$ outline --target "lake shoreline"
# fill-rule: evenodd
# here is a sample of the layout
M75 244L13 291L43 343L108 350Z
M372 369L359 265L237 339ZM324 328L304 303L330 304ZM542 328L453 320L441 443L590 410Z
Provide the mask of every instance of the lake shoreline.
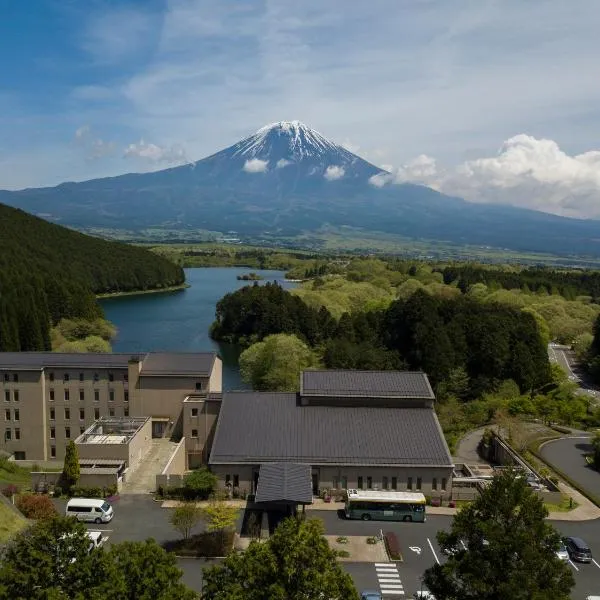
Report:
M142 295L166 293L176 291L184 290L192 286L186 282L178 286L173 286L166 288L158 288L147 290L142 290L123 292L117 292L104 294L100 294L96 295L96 299L104 299L117 298L129 296L135 296Z

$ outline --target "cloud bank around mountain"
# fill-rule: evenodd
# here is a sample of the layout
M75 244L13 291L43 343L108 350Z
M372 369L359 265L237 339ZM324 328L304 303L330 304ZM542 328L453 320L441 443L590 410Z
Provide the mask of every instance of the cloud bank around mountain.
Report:
M472 202L508 204L570 217L587 218L600 218L600 151L594 150L569 156L554 140L540 139L524 134L519 134L505 141L496 156L472 159L452 168L441 168L435 159L424 154L387 174L379 174L371 178L370 183L377 187L397 183L416 183L426 185L446 194L461 197Z
M254 158L246 161L243 167L243 170L249 173L263 173L267 171L268 167L268 162L260 159Z
M329 165L326 169L324 173L324 178L329 181L337 180L343 178L345 174L345 170L344 167L335 165Z
M142 139L137 143L129 144L124 151L124 157L141 159L148 162L158 164L173 164L171 165L185 164L190 162L183 147L178 145L166 146L161 146L151 143L147 143Z

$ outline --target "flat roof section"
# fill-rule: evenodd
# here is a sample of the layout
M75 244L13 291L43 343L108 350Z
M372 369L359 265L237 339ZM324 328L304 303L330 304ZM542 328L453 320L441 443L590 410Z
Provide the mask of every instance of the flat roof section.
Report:
M129 443L147 421L150 420L150 417L102 417L93 424L82 434L74 441L78 444L122 444Z
M205 377L210 375L212 371L216 357L216 354L212 352L200 353L167 353L153 352L146 355L143 360L140 374L143 376L200 376Z
M40 370L45 368L127 368L131 353L69 353L47 352L0 352L0 370L12 369L17 370Z
M300 396L369 397L382 397L412 399L436 399L426 374L422 372L396 371L367 371L345 370L305 370L301 376Z
M433 408L398 407L330 406L300 406L295 393L226 392L224 394L209 462L213 464L260 464L268 462L293 462L320 465L334 464L343 465L436 466L451 467L453 462Z

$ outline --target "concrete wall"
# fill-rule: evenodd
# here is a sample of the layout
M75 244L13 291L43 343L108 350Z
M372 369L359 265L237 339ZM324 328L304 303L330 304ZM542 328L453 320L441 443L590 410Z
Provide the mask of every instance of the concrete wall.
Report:
M366 478L371 477L371 489L383 489L383 478L387 477L388 489L392 490L392 477L397 479L397 491L411 491L408 486L409 478L412 478L412 491L420 491L426 495L437 498L450 499L452 491L452 468L414 467L397 468L377 467L353 467L313 466L313 472L318 474L320 490L358 488L358 477L363 477L363 489L367 489L368 482ZM211 465L211 469L219 478L219 487L225 489L226 475L230 476L232 483L235 475L239 476L239 489L253 493L253 472L259 470L259 465ZM420 477L422 486L417 490L417 481ZM442 487L444 478L446 480L445 491ZM346 477L346 486L342 485ZM433 488L435 478L436 489Z
M179 443L173 452L167 464L160 475L183 475L186 471L186 460L185 441L184 437Z
M149 418L135 435L128 445L128 454L127 465L131 470L135 468L149 450L152 436L152 424Z
M179 488L183 486L184 475L178 474L161 474L156 476L156 484L157 490L159 487L168 488Z
M217 356L215 360L209 382L209 392L222 392L222 362L221 358Z
M207 463L215 428L221 405L221 401L193 396L186 399L183 404L183 434L186 440L186 450L188 454L188 468L194 468Z

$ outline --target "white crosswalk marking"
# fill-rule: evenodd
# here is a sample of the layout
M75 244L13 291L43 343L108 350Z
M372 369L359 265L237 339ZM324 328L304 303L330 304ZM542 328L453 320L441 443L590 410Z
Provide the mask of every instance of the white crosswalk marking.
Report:
M404 596L405 594L396 563L375 563L376 572L381 592L384 599L391 597Z

